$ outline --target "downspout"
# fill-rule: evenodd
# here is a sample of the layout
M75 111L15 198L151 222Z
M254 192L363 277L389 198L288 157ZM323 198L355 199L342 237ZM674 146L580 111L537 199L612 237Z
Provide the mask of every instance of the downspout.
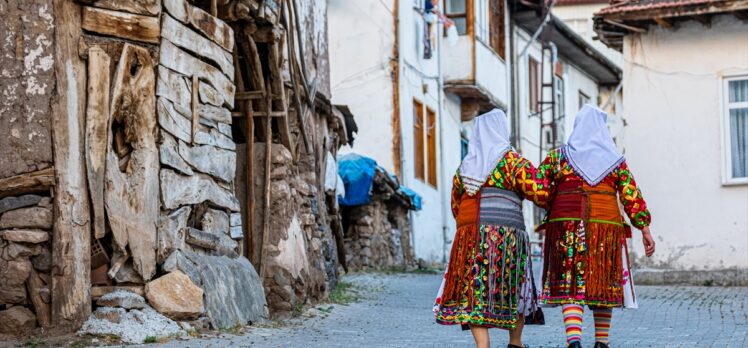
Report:
M517 77L518 69L518 60L515 49L516 44L515 39L515 22L513 14L514 11L510 11L509 22L509 53L511 71L510 72L510 82L511 86L510 91L510 106L512 125L512 142L516 150L520 153L522 153L521 149L520 132L521 132L519 107L518 76Z
M439 111L437 120L439 141L439 171L438 178L445 178L444 144L443 123L445 118L444 105L444 91L443 93L444 78L442 72L442 57L443 29L444 25L441 21L437 21L437 61L438 105ZM443 243L442 247L443 251L442 263L446 265L448 252L447 247L449 242L448 231L448 200L442 192L450 192L446 185L448 181L441 183L437 181L441 188L441 207ZM449 208L451 211L451 202Z

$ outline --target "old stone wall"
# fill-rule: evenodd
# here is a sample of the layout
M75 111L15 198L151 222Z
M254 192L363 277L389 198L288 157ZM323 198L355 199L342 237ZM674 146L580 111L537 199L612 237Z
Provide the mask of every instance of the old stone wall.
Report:
M384 200L381 195L374 195L370 204L346 208L344 212L344 218L348 225L345 238L346 260L349 270L356 271L364 270L399 269L403 270L415 268L415 262L410 241L410 225L408 217L408 209L398 203Z
M0 71L0 334L14 334L28 332L37 326L50 324L52 254L51 241L54 215L50 189L53 183L52 154L51 105L55 90L54 61L54 12L51 1L0 1Z
M55 88L54 65L54 28L52 0L27 1L23 0L11 0L0 2L0 43L0 179L43 169L52 166L52 143L50 122L51 112L51 101Z

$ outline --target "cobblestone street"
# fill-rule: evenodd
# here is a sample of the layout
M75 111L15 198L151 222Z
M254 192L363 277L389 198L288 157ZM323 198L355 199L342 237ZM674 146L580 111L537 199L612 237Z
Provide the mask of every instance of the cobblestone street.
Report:
M360 287L364 299L349 305L320 305L302 315L303 319L293 321L279 328L265 327L251 328L242 336L226 335L208 340L173 341L161 347L464 347L472 345L471 333L462 331L458 328L436 325L431 310L433 296L439 284L440 275L399 274L395 275L357 275L344 278ZM638 286L639 310L614 310L611 347L748 347L748 288ZM545 311L547 325L543 326L531 326L525 329L524 342L532 347L564 347L563 328L560 309L548 307ZM585 348L593 344L592 314L588 310L585 314L585 335L583 341ZM492 347L505 347L508 338L503 330L491 330Z

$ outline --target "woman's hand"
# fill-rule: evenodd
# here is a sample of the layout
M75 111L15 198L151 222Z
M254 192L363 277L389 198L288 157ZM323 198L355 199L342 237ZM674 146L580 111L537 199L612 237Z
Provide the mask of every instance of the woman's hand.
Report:
M654 254L655 250L655 242L652 237L648 226L647 226L642 229L643 244L645 251L646 257L650 257Z

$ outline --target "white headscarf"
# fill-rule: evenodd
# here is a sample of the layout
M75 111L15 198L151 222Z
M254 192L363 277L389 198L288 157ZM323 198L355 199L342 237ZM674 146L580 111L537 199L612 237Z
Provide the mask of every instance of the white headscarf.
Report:
M499 161L511 147L510 142L510 135L505 112L495 108L494 110L479 116L475 120L475 126L468 147L468 152L460 167L460 174L464 187L469 195L474 195L486 181L496 166Z
M624 156L618 151L606 125L607 116L605 112L594 106L586 104L581 109L576 116L573 130L569 138L567 145L563 147L564 154L573 168L589 185L594 186L600 182L624 160Z

